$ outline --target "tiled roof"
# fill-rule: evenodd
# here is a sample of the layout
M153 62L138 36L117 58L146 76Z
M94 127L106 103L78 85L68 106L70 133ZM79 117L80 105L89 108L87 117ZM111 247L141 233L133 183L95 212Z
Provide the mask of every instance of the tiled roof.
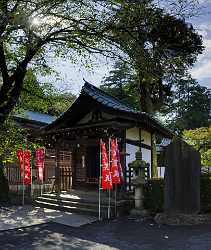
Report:
M71 121L72 125L76 122L79 117L81 118L79 114L83 114L86 110L86 106L79 112L77 111L81 108L81 104L82 105L87 105L82 102L84 96L87 96L94 100L98 103L107 108L118 111L122 115L126 118L135 121L145 123L146 125L158 130L159 131L169 135L173 136L172 132L169 130L154 118L150 115L144 112L137 111L131 107L123 103L114 97L108 94L102 90L85 81L85 83L78 98L75 101L69 109L48 126L44 129L48 130L53 128L56 129L58 128L59 124L65 124L66 120Z
M108 107L116 110L125 112L129 113L133 115L140 120L144 120L146 122L151 123L151 126L154 126L162 130L164 130L168 133L172 135L173 135L172 131L171 131L162 124L159 121L149 114L145 112L138 111L126 105L120 101L116 98L106 93L102 90L89 83L85 81L85 83L83 87L81 92L83 93L84 92L100 103Z
M56 120L56 117L54 116L43 113L32 111L26 111L20 114L15 115L15 117L25 119L32 121L48 124L49 124Z
M128 112L136 114L141 113L126 105L114 97L106 93L98 88L87 82L86 81L82 89L82 93L83 91L86 93L94 99L100 103L106 106L117 110L122 111Z

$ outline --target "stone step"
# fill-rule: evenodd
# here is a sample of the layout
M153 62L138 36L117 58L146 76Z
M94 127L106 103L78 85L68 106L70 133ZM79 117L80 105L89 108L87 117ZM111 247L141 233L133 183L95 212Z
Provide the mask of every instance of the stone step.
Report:
M48 208L56 210L68 212L73 213L85 214L87 215L98 216L98 211L97 211L94 209L84 208L80 208L76 206L62 205L60 205L56 203L52 203L36 200L35 203L35 205L41 207ZM104 211L102 211L102 214L104 214ZM102 215L103 217L105 216L103 215Z
M54 193L46 193L39 197L35 200L35 205L42 207L50 208L52 209L70 212L73 213L87 214L88 215L98 216L99 203L98 196L96 195L94 196L89 192L86 193L78 192L73 193L62 193L58 194ZM127 200L119 200L121 201L117 201L117 210L118 216L124 214L130 209L131 205L131 201ZM103 218L107 218L108 210L108 197L102 197L101 202L101 217ZM114 217L115 213L115 203L113 199L111 199L111 217Z
M97 204L99 203L99 197L97 196L94 197L87 193L86 196L77 195L69 194L46 194L46 193L42 195L43 198L52 199L54 199L58 201L62 200L69 201L84 203L88 203ZM101 204L103 205L107 205L108 203L108 197L103 197L105 196L101 197ZM111 197L111 204L114 205L115 203L115 202ZM117 204L121 203L123 201L117 201Z
M99 203L89 202L84 202L80 200L63 199L59 198L58 200L56 197L52 198L44 196L43 196L36 198L36 201L52 203L53 204L55 203L59 205L64 205L73 206L82 207L87 208L85 207L92 208L97 208L98 210ZM107 208L107 205L101 204L102 209L103 208Z

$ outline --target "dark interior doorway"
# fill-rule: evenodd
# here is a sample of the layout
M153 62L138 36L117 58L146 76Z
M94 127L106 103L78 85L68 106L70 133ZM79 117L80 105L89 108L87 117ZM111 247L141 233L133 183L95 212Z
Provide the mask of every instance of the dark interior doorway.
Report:
M87 157L86 161L87 167L87 176L88 182L98 182L100 171L100 149L98 145L96 146L89 146L87 149Z

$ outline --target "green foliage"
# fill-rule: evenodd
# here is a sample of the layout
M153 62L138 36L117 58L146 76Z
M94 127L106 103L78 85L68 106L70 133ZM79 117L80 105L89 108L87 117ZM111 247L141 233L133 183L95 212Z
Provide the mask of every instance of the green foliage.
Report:
M68 109L71 105L71 104L75 99L75 95L74 97L71 93L65 92L63 93L56 89L52 84L48 83L40 83L33 72L32 69L28 70L28 71L24 80L23 90L20 97L16 107L17 112L21 111L21 109L35 111L49 114L57 116Z
M185 129L192 129L196 128L209 126L210 122L210 111L211 107L210 96L209 90L205 87L199 85L195 80L188 76L189 77L182 78L174 84L174 89L172 97L168 101L168 105L161 112L169 117L168 124L171 129L176 131L180 133Z
M147 182L144 187L144 207L149 210L152 214L158 213L163 211L164 207L164 179L152 179ZM200 179L200 194L201 212L211 212L211 176L203 174Z
M6 120L6 122L1 126L0 135L0 158L3 163L17 162L17 149L21 148L25 148L29 149L33 151L36 147L40 146L41 145L35 142L27 141L28 132L27 129L22 128L17 125L12 118L10 118Z
M206 213L207 212L211 212L211 194L210 196L211 190L211 176L207 174L203 174L201 178L200 186L201 192L200 191L201 207L201 211Z
M102 89L113 96L120 100L126 104L128 104L138 110L140 109L139 95L137 89L137 85L133 83L135 83L135 76L136 74L134 70L128 64L123 61L120 60L115 62L112 70L110 71L108 76L104 78L102 82L101 89Z
M2 86L0 90L0 112L2 115L0 119L1 124L7 118L8 114L12 112L23 89L23 81L29 66L35 68L40 68L41 72L49 72L49 65L48 67L49 55L53 58L58 57L64 58L75 63L81 61L84 63L90 62L90 54L95 53L99 53L109 55L115 46L110 37L114 11L109 11L111 3L89 0L65 0L59 1L41 0L31 1L19 0L17 1L10 0L6 1L1 1L0 8L0 80ZM114 1L114 6L119 4Z
M164 179L152 179L148 181L147 182L144 187L144 208L148 209L151 213L155 214L163 211L164 201Z
M171 95L172 82L184 75L184 74L190 65L191 67L196 60L198 54L202 53L203 48L202 43L202 39L193 28L193 27L185 22L185 20L168 14L163 10L154 6L151 1L144 1L131 3L127 1L121 1L121 8L117 15L117 28L115 34L116 39L122 49L129 57L129 63L135 73L135 80L136 88L139 92L142 111L151 112L160 108L166 100L167 97Z
M186 130L183 132L183 136L187 143L194 146L201 154L201 160L203 165L206 166L211 166L211 127L204 127L200 128L192 130Z
M54 88L51 84L43 84L39 83L35 75L32 70L28 70L24 83L23 91L20 98L15 110L14 109L14 113L21 113L25 110L36 111L50 114L55 115L59 115L63 112L67 110L74 98L70 93L61 93ZM0 155L4 163L13 162L17 161L17 149L22 148L27 148L33 151L36 147L40 146L40 141L38 144L33 140L29 140L30 131L20 126L14 121L12 116L10 116L1 127L0 134Z

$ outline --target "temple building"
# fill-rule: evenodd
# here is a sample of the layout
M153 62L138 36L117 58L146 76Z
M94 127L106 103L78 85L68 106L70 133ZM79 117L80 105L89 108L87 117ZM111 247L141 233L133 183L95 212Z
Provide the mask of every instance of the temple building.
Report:
M121 163L125 177L124 188L120 189L126 192L131 189L131 171L127 165L135 159L135 154L140 148L142 153L142 159L149 164L148 175L149 179L152 174L151 168L153 163L152 150L152 135L156 134L163 138L172 138L173 133L162 125L148 114L143 112L137 111L130 107L96 87L85 81L80 94L71 107L58 118L50 124L44 127L43 134L48 143L48 147L55 148L56 168L56 177L57 191L69 191L78 189L91 190L97 190L99 180L100 168L100 139L107 143L110 138L117 138L120 150ZM66 156L60 152L67 152Z

